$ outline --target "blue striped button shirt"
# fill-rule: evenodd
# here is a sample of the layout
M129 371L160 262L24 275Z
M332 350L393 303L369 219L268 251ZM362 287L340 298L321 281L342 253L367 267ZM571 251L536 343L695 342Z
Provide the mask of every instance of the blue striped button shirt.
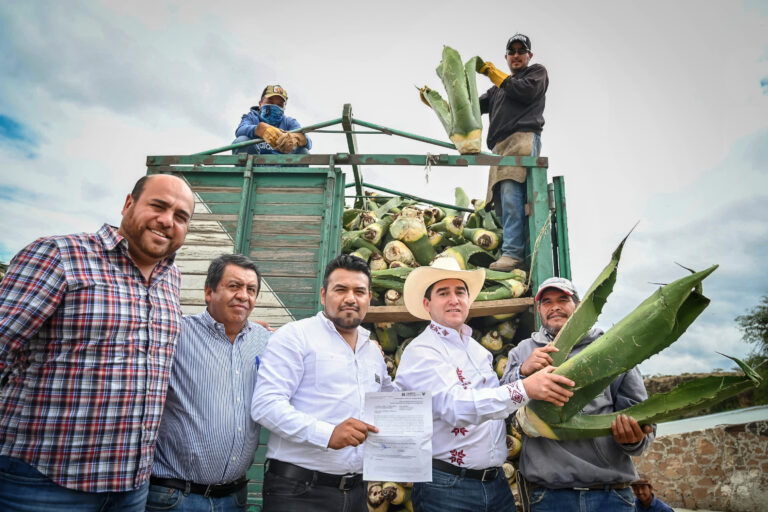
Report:
M187 480L202 484L214 484L230 482L243 476L252 463L259 436L259 426L250 418L249 409L256 379L260 355L271 333L258 324L249 322L232 344L226 335L224 325L217 322L206 312L184 317L181 336L178 343L156 447L152 472L154 476Z

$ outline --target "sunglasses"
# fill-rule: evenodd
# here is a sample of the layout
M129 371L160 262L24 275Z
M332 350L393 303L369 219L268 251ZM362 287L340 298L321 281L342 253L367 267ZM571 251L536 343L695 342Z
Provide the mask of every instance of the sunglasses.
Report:
M524 48L519 48L517 49L511 48L507 50L507 55L516 55L514 54L521 55L525 55L529 53L529 50Z

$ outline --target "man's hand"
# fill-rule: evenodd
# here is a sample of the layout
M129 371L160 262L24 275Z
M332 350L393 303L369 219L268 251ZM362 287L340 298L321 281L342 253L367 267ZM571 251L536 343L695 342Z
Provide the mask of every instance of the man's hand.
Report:
M636 420L623 414L619 414L616 419L612 422L612 430L613 436L617 443L624 444L635 444L639 442L648 434L653 433L653 427L650 425L643 425L642 428Z
M370 338L370 341L376 345L379 349L383 357L386 357L386 355L378 341L376 339Z
M303 147L308 143L305 135L301 133L284 132L278 139L273 147L284 154L290 153L298 147Z
M364 442L367 436L369 431L378 433L378 428L354 418L349 418L334 428L329 442L328 447L332 449L341 449L350 446L357 446Z
M261 138L274 148L275 148L279 138L287 132L263 122L260 122L254 131L255 136Z
M529 398L539 400L547 401L559 406L563 406L574 393L562 386L574 386L575 384L572 380L560 375L553 374L555 367L549 366L522 380L524 387Z
M506 79L509 75L496 68L494 64L487 60L484 64L477 69L478 72L485 75L489 77L492 82L498 87L501 87L502 82Z
M275 330L276 329L272 328L268 322L259 320L253 320L254 323L256 323L260 325L266 329L271 332L274 332Z
M553 361L549 353L559 351L553 344L548 344L543 347L536 348L521 366L520 371L522 377L528 376L545 367L551 365Z

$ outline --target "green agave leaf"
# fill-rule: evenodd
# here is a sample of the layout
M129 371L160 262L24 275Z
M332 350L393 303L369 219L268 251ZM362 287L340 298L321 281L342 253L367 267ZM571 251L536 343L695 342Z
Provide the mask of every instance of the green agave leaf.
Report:
M704 409L756 386L760 383L760 378L754 370L738 359L726 356L735 361L745 372L745 376L711 376L689 381L668 392L654 395L642 402L624 410L612 414L594 415L578 414L561 423L547 424L530 411L521 412L518 416L527 435L540 436L560 440L577 439L611 435L611 423L620 413L634 418L641 424L657 423L675 420Z
M404 281L396 278L390 277L379 277L381 278L374 277L372 280L372 288L386 289L394 289L402 293L404 286Z
M470 204L470 200L468 196L462 187L455 187L455 202L456 206L464 208L468 208Z
M476 81L476 68L483 65L483 61L477 55L467 61L465 64L465 75L467 83L467 87L471 109L472 116L474 120L475 125L482 127L481 110L480 112L479 97Z
M483 127L477 123L479 116L475 117L469 90L467 76L459 54L456 50L448 46L444 46L441 61L436 71L442 81L449 99L452 124L451 136L458 134L466 136L473 131Z
M385 269L372 271L372 277L375 278L390 277L394 277L399 278L404 280L410 273L413 269L409 267L399 267L395 268Z
M387 201L382 205L375 210L374 211L375 216L379 219L381 219L391 210L400 206L403 202L403 198L398 196L394 196Z
M616 280L618 265L624 245L632 231L629 232L615 249L609 262L588 290L572 315L564 325L554 340L554 344L560 351L550 353L553 360L553 366L558 366L564 362L572 349L589 331L595 323L600 315L609 295L613 290Z
M446 132L450 137L453 127L453 123L449 104L438 92L427 87L422 90L422 96L437 115Z
M486 281L504 281L508 279L514 279L524 283L526 280L526 275L524 271L516 270L509 272L499 271L490 269L486 269Z
M547 402L535 401L529 406L546 423L561 423L577 413L619 375L667 347L677 339L706 307L710 300L695 292L694 288L716 269L715 265L708 269L677 280L658 289L632 312L578 354L561 364L554 372L568 377L575 381L574 395L562 408Z

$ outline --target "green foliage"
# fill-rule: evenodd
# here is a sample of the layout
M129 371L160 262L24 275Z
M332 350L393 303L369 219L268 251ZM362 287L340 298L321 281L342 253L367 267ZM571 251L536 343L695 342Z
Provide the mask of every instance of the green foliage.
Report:
M745 314L738 316L735 320L744 334L742 339L757 346L745 361L756 370L763 378L761 385L752 392L752 405L768 404L768 295L763 295L760 303Z
M764 295L761 300L761 304L755 307L747 314L736 317L736 321L741 329L744 333L743 339L749 343L757 345L755 355L768 359L768 295Z

